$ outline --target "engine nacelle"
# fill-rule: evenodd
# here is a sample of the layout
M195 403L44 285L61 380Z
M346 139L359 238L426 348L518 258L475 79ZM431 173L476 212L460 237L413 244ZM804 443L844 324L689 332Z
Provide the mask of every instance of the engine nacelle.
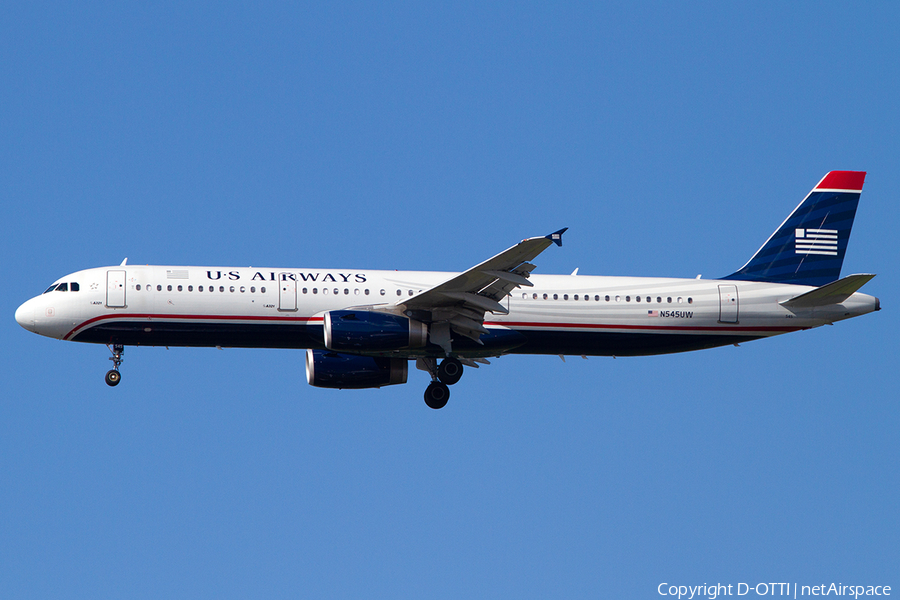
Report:
M326 388L349 389L375 388L390 385L407 383L408 363L406 359L352 355L323 350L307 349L306 368L308 383L313 386Z
M426 346L428 335L427 325L400 315L358 310L327 311L324 316L324 340L326 348L332 350L356 352L381 352L412 348L420 348Z

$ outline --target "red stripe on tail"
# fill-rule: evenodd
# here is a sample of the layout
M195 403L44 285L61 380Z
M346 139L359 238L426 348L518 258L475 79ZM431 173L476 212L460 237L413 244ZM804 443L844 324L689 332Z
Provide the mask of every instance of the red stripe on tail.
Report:
M850 171L832 171L827 174L815 189L830 189L843 190L862 191L863 183L867 172Z

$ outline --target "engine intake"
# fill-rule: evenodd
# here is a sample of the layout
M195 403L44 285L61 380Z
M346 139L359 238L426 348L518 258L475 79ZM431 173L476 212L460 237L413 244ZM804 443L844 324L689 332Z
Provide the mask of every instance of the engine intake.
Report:
M407 383L408 363L406 359L352 355L329 351L309 349L307 353L306 364L307 379L309 384L316 387L339 389L355 389L372 388Z
M326 348L332 350L358 352L381 352L412 348L420 348L426 345L428 337L426 324L403 316L377 312L354 310L328 311L324 316L324 340Z

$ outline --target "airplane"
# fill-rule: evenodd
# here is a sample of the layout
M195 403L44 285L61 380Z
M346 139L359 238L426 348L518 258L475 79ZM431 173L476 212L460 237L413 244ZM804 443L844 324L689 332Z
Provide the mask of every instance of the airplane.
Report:
M459 381L465 367L476 368L506 354L597 356L641 356L690 351L740 343L820 326L880 310L880 300L857 291L876 275L860 274L839 277L866 172L834 171L827 173L742 268L720 279L692 279L592 276L533 274L535 258L551 245L561 246L564 228L545 236L529 238L461 273L374 270L180 266L138 266L126 264L82 270L63 277L16 309L15 320L28 331L62 340L108 345L114 367L105 374L107 385L118 385L125 346L241 347L306 349L307 383L322 388L362 389L407 383L409 362L432 376L424 395L427 406L437 410L447 404L450 386Z

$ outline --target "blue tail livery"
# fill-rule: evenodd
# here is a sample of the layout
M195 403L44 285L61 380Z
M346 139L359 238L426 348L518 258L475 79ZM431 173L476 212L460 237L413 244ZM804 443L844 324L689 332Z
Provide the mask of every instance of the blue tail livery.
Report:
M824 177L745 265L736 272L721 279L819 286L838 280L866 173L857 171L831 171Z

